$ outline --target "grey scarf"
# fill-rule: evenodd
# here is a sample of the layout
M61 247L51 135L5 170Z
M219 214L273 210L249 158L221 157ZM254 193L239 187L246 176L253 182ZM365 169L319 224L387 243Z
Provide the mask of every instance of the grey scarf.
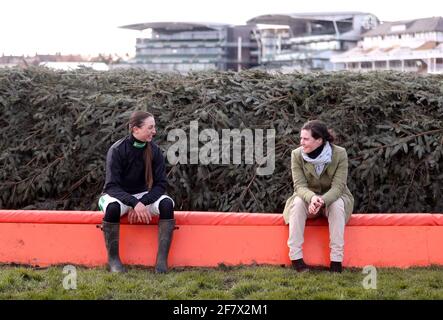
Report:
M332 149L328 141L326 143L322 151L318 157L314 159L311 158L306 154L302 151L301 153L304 160L314 165L317 176L320 176L325 166L326 165L332 161Z

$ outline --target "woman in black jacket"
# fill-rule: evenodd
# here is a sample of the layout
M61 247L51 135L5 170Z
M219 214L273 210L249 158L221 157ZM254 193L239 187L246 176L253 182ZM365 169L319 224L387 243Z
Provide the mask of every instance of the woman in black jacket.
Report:
M108 267L111 272L127 272L121 261L119 255L119 239L120 217L128 213L128 219L130 223L140 222L149 223L154 215L159 215L159 228L158 249L155 269L157 273L165 273L167 269L167 259L172 238L172 234L175 227L174 210L174 201L165 194L167 182L165 171L165 161L160 149L152 140L156 132L154 116L148 112L136 111L130 116L129 123L130 134L126 137L121 139L113 144L108 151L106 161L106 179L102 195L99 200L99 208L105 213L102 225L108 256Z

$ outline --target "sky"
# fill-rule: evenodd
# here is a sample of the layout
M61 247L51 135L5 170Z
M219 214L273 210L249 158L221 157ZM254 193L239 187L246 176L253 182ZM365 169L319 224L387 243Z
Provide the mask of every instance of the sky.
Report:
M382 21L391 21L443 16L443 1L439 0L402 1L396 0L286 0L128 0L6 0L2 0L0 8L0 54L13 55L56 54L54 53L93 55L101 54L135 55L135 39L140 35L140 31L123 29L118 27L125 25L148 22L170 22L174 21L189 22L210 22L234 24L243 24L253 17L264 14L283 14L309 12L342 11L356 11L372 13Z

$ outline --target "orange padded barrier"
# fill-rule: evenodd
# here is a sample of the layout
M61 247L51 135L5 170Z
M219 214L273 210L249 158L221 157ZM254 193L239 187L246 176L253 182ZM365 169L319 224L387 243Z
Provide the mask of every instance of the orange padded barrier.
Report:
M222 263L227 265L248 264L290 264L286 242L288 237L288 228L279 214L265 214L175 211L178 230L175 231L169 259L170 266L216 266ZM106 264L106 253L102 232L96 226L101 223L103 213L88 211L44 211L0 210L0 263L13 263L45 266L57 264L73 264L89 266L102 266ZM345 229L345 251L344 266L361 267L368 265L380 267L398 267L443 265L443 214L354 214ZM127 264L154 266L157 248L157 219L150 225L130 225L124 217L122 221L120 249L123 262ZM312 221L308 220L305 233L304 256L307 263L321 265L329 265L329 239L327 222L324 218Z

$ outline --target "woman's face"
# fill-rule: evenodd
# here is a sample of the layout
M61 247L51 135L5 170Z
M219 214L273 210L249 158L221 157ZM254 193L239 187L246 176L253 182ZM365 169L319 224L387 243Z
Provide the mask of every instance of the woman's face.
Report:
M144 120L144 121L140 127L134 127L133 130L133 134L135 138L141 141L148 142L152 141L152 140L156 133L155 122L154 118L153 117L149 117Z
M300 145L302 146L304 154L305 153L310 153L323 144L323 138L315 139L312 137L311 130L306 130L302 129L300 135Z

